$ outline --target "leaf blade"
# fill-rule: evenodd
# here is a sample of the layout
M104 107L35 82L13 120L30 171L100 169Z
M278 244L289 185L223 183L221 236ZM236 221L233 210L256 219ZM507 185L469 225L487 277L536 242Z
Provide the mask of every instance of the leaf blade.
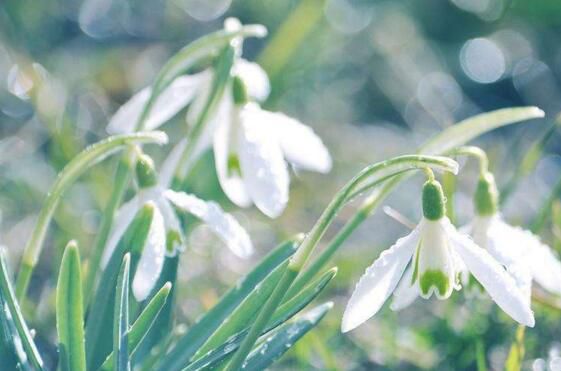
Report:
M60 359L62 370L85 371L86 365L84 328L83 317L84 319L82 291L82 282L80 266L80 257L78 247L74 241L70 241L64 252L59 273L56 292L56 313L57 331L59 339L59 343Z
M131 366L130 362L128 346L129 300L129 293L130 253L126 253L123 259L117 282L115 307L114 310L113 333L113 352L116 356L116 360L114 367L114 371L130 371Z

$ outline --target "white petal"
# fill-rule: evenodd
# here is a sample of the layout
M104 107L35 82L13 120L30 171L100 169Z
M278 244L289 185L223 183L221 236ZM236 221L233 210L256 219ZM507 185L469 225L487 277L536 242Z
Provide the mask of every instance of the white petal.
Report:
M166 254L171 257L171 256L175 256L178 251L184 251L184 242L185 240L181 226L181 224L173 208L166 196L163 190L162 191L155 200L158 207L163 217L166 230ZM179 240L173 241L174 245L169 245L167 238L169 236L169 232L173 232L179 236Z
M262 120L276 135L286 159L288 161L298 168L324 173L330 172L332 165L332 160L329 152L321 140L310 127L303 124L297 120L283 114L264 111Z
M146 299L154 287L160 275L164 264L165 254L165 243L166 235L163 217L158 208L155 206L153 217L143 251L135 273L132 285L132 289L136 300L140 302Z
M113 226L108 238L101 260L101 268L105 269L118 243L136 215L136 214L140 208L141 202L138 195L121 206L116 215L113 222Z
M189 104L198 93L201 85L207 81L208 77L208 73L202 72L194 75L184 75L177 78L161 93L153 107L145 124L145 130L152 130L160 126L169 120L188 104Z
M403 276L393 294L393 298L392 302L390 306L391 310L396 311L401 310L410 305L419 297L420 293L418 284L412 283L413 269L413 264L409 266L409 267Z
M160 126L169 120L189 103L197 94L202 83L208 79L208 73L203 72L198 74L181 76L175 79L160 95L151 110L150 114L145 123L145 130L152 130ZM121 107L111 119L108 126L107 131L111 134L132 132L137 124L143 109L149 98L151 93L151 88L144 88Z
M253 253L253 247L249 236L243 227L238 223L236 219L229 214L223 211L221 207L214 202L208 202L186 193L168 190L165 194L170 201L179 208L196 216L208 225L238 257L246 258Z
M241 119L242 129L239 133L239 156L242 176L250 196L254 203L263 213L272 218L279 216L285 208L288 201L289 183L289 176L286 164L281 149L266 125L262 120L261 110L257 105L249 104L241 110Z
M236 172L231 172L228 168L229 155L233 154L237 154L237 136L235 132L240 129L239 122L234 122L235 117L233 111L234 109L230 95L229 98L224 100L218 110L216 119L218 122L214 136L214 152L216 171L221 187L224 192L232 202L241 207L247 207L251 205L251 200L249 196L245 185L240 175Z
M492 245L494 249L511 258L512 263L526 263L535 281L547 290L553 293L561 294L561 264L556 256L551 249L540 241L539 237L526 230L509 225L500 219L490 231L490 237L493 241Z
M107 127L107 132L110 134L116 134L129 133L133 131L140 117L143 108L149 98L151 90L150 88L144 88L130 98L127 102L123 104L111 118Z
M175 145L161 165L159 175L159 183L161 187L165 188L169 188L173 179L176 170L179 162L187 144L187 139L183 139Z
M201 73L204 77L200 83L199 89L197 94L190 106L187 113L186 117L187 125L190 127L195 124L196 121L199 117L209 98L211 92L214 75L212 70L209 69L202 72ZM225 88L228 89L228 86Z
M240 77L246 86L248 94L251 98L257 101L262 102L267 99L270 93L270 83L266 72L256 63L248 61L244 59L238 59L233 67L234 73Z
M520 323L533 328L535 322L533 314L524 295L517 286L515 281L497 261L485 250L476 245L470 238L457 232L448 220L446 220L448 233L456 251L470 271L498 305L504 311L514 319Z
M390 248L384 251L366 271L356 286L344 312L342 323L342 332L347 332L355 328L377 313L381 307L394 290L403 274L404 271L413 254L419 239L419 229L418 227L407 236L400 239Z

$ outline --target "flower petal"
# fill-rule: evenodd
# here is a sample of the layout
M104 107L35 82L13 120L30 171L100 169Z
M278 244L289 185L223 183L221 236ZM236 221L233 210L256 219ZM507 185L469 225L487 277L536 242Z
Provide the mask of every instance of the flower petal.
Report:
M159 175L159 183L161 187L165 188L169 188L172 182L179 162L181 158L187 144L187 139L183 139L175 145L163 162L160 168Z
M262 102L266 100L270 93L270 83L266 72L256 63L248 61L244 59L237 59L233 68L234 74L238 75L246 85L248 95L253 99L257 101Z
M208 79L208 73L202 72L197 74L180 76L173 81L160 95L152 108L150 114L145 123L145 130L152 130L162 125L170 119L188 104L197 94L202 83ZM107 130L110 134L127 133L133 131L150 96L152 88L146 87L136 94L120 108L110 120Z
M129 133L133 131L140 117L143 108L150 96L151 89L147 87L143 89L134 95L125 103L121 106L111 118L107 127L107 132L110 134L116 134Z
M263 213L272 218L279 216L285 208L288 201L289 183L289 176L286 164L280 147L263 120L262 110L256 104L248 104L241 110L241 122L242 128L239 132L239 153L240 165L243 179L249 194L254 203Z
M237 256L245 258L252 254L253 248L250 238L245 230L232 215L224 212L220 206L214 202L208 202L186 193L169 190L164 194L175 206L196 216L208 225L224 242Z
M399 283L393 294L393 298L392 302L390 306L391 310L396 311L401 310L410 305L419 297L420 293L419 286L412 282L413 270L413 265L410 265L403 277Z
M447 219L447 228L450 239L454 248L469 270L499 306L504 311L515 320L526 326L533 327L535 322L532 310L530 308L524 295L517 286L515 281L497 261L485 250L476 245L470 238L457 232L450 222Z
M393 246L383 252L366 271L356 286L344 312L342 323L342 332L347 332L355 328L377 313L381 307L394 290L403 274L404 271L413 254L419 239L419 227L418 227L407 236L399 239Z
M561 264L556 256L551 249L540 241L539 237L526 230L516 227L510 225L501 220L498 220L491 228L489 232L490 243L489 245L493 252L500 255L509 264L516 264L525 263L534 279L538 283L544 288L552 293L561 294Z
M138 195L121 206L116 215L113 222L113 226L108 238L101 260L101 268L105 268L123 235L133 220L137 212L139 211L141 202Z
M269 130L273 131L277 137L285 157L287 161L291 163L298 168L324 173L330 172L332 165L332 160L329 152L319 137L310 127L303 124L297 120L281 113L264 111L262 120L267 124Z
M132 289L136 300L140 302L146 299L154 287L160 275L164 264L165 254L165 244L166 236L164 220L158 207L155 207L153 217L143 251L136 270L132 284Z
M237 143L237 139L232 131L239 130L238 123L234 121L233 105L231 95L229 97L223 101L217 112L216 119L218 122L214 136L214 152L216 171L221 187L224 192L232 202L241 207L247 207L251 205L251 200L249 196L245 185L239 173L235 171L230 171L229 166L229 159L231 154L237 155L237 148L230 148Z

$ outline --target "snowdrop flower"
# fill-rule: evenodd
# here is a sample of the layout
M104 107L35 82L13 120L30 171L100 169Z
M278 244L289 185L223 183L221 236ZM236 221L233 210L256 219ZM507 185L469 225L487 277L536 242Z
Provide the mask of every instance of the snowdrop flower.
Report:
M184 108L192 102L193 106L188 115L187 121L191 123L203 107L211 90L214 73L211 67L198 73L179 76L165 89L157 99L144 125L144 130L154 130L168 121ZM270 91L269 81L267 75L259 65L241 58L241 48L242 38L238 38L233 41L235 45L237 57L232 68L233 72L248 81L248 91L252 98L261 101L266 99ZM144 107L150 98L151 88L147 87L137 93L118 109L109 122L107 129L108 133L115 134L130 133L134 130ZM235 31L241 28L241 23L236 18L228 18L225 22L225 30Z
M169 168L174 168L176 158L170 156L163 167L162 176L158 180L151 158L143 154L139 154L136 164L136 170L137 180L140 190L134 198L123 205L116 215L114 226L107 243L102 260L102 266L106 265L114 251L119 241L141 207L150 202L154 207L154 216L132 285L134 297L139 301L145 300L154 286L162 270L165 256L173 256L184 247L184 239L179 219L175 213L174 207L183 212L189 213L195 216L211 228L237 256L244 258L250 255L253 250L251 241L247 233L231 215L223 211L218 204L200 199L193 195L167 189L169 185Z
M537 281L544 289L561 296L561 264L551 249L540 241L539 237L526 230L512 226L505 222L498 211L498 191L492 173L486 172L479 179L474 199L475 215L473 222L463 228L469 233L477 244L488 251L497 261L504 265L517 281L519 286L524 292L530 302L532 280Z
M523 294L518 288L513 278L483 249L479 247L468 237L458 232L445 215L445 201L441 185L431 177L423 187L422 198L423 218L410 234L400 239L389 249L383 252L367 270L358 283L345 310L342 323L342 331L346 332L355 328L376 314L395 289L401 279L404 288L401 293L402 299L409 302L420 296L426 299L434 294L438 299L447 299L455 289L460 289L458 275L462 271L467 268L486 290L494 301L509 315L521 324L528 326L534 326L534 316ZM405 268L411 261L411 269L404 275Z

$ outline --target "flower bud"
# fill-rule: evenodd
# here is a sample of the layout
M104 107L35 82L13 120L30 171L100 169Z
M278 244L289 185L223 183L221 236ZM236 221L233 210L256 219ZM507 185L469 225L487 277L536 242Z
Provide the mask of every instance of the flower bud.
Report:
M423 214L426 219L431 220L438 220L445 216L445 199L441 185L438 181L434 180L429 180L423 185L422 200Z
M147 155L142 153L138 155L136 166L136 175L139 187L142 188L149 188L155 186L158 182L153 160Z
M475 208L477 215L484 216L490 216L496 214L498 209L498 199L499 195L494 177L491 173L487 172L481 176L478 182L477 187L475 193L474 200Z

